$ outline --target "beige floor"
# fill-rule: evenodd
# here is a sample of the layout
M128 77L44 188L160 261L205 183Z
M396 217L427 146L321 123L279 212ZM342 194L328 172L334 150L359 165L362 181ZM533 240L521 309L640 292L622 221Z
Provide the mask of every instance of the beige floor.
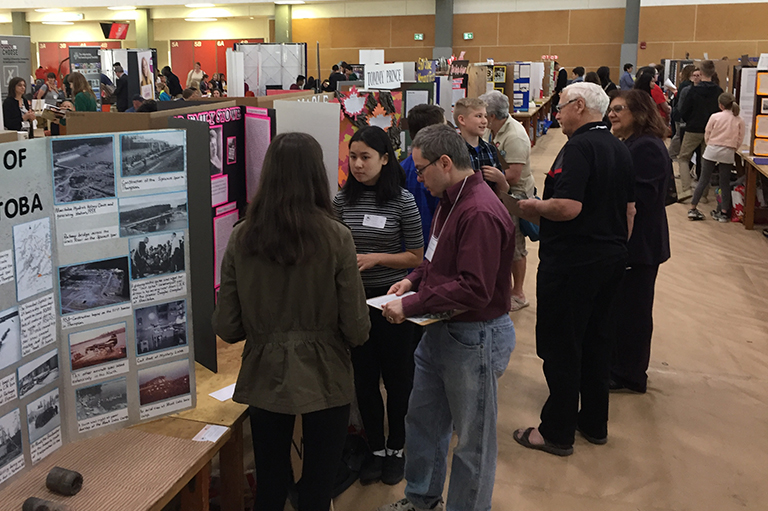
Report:
M706 204L707 221L692 223L685 218L686 206L676 204L668 208L673 259L662 265L658 279L655 309L655 332L647 395L612 395L608 445L596 447L577 437L574 454L566 459L520 448L510 437L516 428L538 424L539 409L548 395L539 360L534 352L536 244L529 247L527 293L533 306L511 315L516 324L517 346L505 375L500 379L498 432L499 452L493 506L494 511L557 511L768 510L768 275L768 242L759 231L745 231L741 224L720 224L710 220ZM335 501L335 511L370 511L402 497L405 482L392 488L381 484L363 487L357 483ZM544 176L566 137L554 129L533 148L532 164L541 191Z

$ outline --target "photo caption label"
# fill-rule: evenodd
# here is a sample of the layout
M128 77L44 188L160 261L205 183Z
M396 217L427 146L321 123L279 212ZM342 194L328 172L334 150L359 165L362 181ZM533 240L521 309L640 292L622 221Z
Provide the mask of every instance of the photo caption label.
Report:
M58 449L63 445L61 431L61 427L57 427L57 428L44 436L39 440L31 445L30 449L31 453L31 457L33 465L37 463Z
M72 373L71 377L72 385L78 385L91 382L108 377L126 373L128 372L129 368L128 360L122 360L118 362L94 368L83 369Z
M54 343L56 340L56 332L54 304L54 296L52 293L31 302L21 305L20 310L20 314L22 349L22 356L25 356L44 347Z
M109 199L107 200L97 200L84 203L62 205L55 207L56 217L56 221L60 220L107 214L118 214L117 199Z
M137 357L136 362L138 366L143 365L152 362L169 359L181 355L185 355L189 352L189 348L190 347L186 346L176 348L143 356Z
M4 251L0 252L0 285L6 284L14 281L15 279L13 256L11 249Z
M131 314L132 308L130 302L109 307L61 317L62 329L69 329L78 327L103 321L111 320Z
M78 421L78 433L82 433L128 420L128 408L80 421Z
M18 396L16 379L16 375L17 374L13 373L0 380L0 406L1 406L17 398Z
M186 277L186 272L176 274L147 280L131 282L131 296L134 307L135 306L182 295L187 294Z
M85 243L114 239L119 237L119 228L116 224L115 226L63 233L63 246L70 246Z
M192 400L190 394L159 403L154 403L140 408L140 419L143 420L150 418L156 417L160 415L177 411L191 406Z
M185 173L178 173L174 174L161 174L128 178L123 178L121 182L121 187L123 192L142 191L146 191L158 188L181 187L186 187L187 182Z

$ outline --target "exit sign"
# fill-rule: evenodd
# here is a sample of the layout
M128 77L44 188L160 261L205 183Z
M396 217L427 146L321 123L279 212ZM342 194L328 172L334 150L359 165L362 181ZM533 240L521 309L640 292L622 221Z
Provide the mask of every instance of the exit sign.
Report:
M463 33L463 39L466 40L472 40L473 38L473 33L471 32L465 32L467 33Z
M423 41L424 39L424 34L422 33L415 33L414 36L414 40L419 41Z

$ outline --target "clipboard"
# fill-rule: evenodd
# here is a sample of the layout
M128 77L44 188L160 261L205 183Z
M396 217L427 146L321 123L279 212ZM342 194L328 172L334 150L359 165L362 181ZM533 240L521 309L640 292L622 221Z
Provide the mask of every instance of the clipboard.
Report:
M449 319L452 317L466 311L448 311L448 312L432 314L427 314L415 317L407 317L406 320L421 326L425 326ZM368 299L366 302L369 306L383 311L383 305L396 299L400 299L415 294L415 292L411 291L399 296L394 294L384 295Z

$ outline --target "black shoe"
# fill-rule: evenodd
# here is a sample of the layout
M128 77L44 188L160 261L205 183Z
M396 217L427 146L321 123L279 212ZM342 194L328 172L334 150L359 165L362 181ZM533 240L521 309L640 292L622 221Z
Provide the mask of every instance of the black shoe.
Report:
M361 469L359 477L360 483L363 485L368 485L377 482L381 479L382 475L383 466L385 458L384 457L371 454L366 459Z
M404 477L404 472L405 454L401 456L389 455L384 459L381 475L381 480L384 484L391 485L397 485Z
M602 438L598 438L591 436L587 434L577 425L576 430L589 442L596 445L605 445L607 442L607 436Z
M646 388L642 388L632 385L624 383L621 383L611 378L609 382L609 392L617 393L626 392L642 394L646 393Z

